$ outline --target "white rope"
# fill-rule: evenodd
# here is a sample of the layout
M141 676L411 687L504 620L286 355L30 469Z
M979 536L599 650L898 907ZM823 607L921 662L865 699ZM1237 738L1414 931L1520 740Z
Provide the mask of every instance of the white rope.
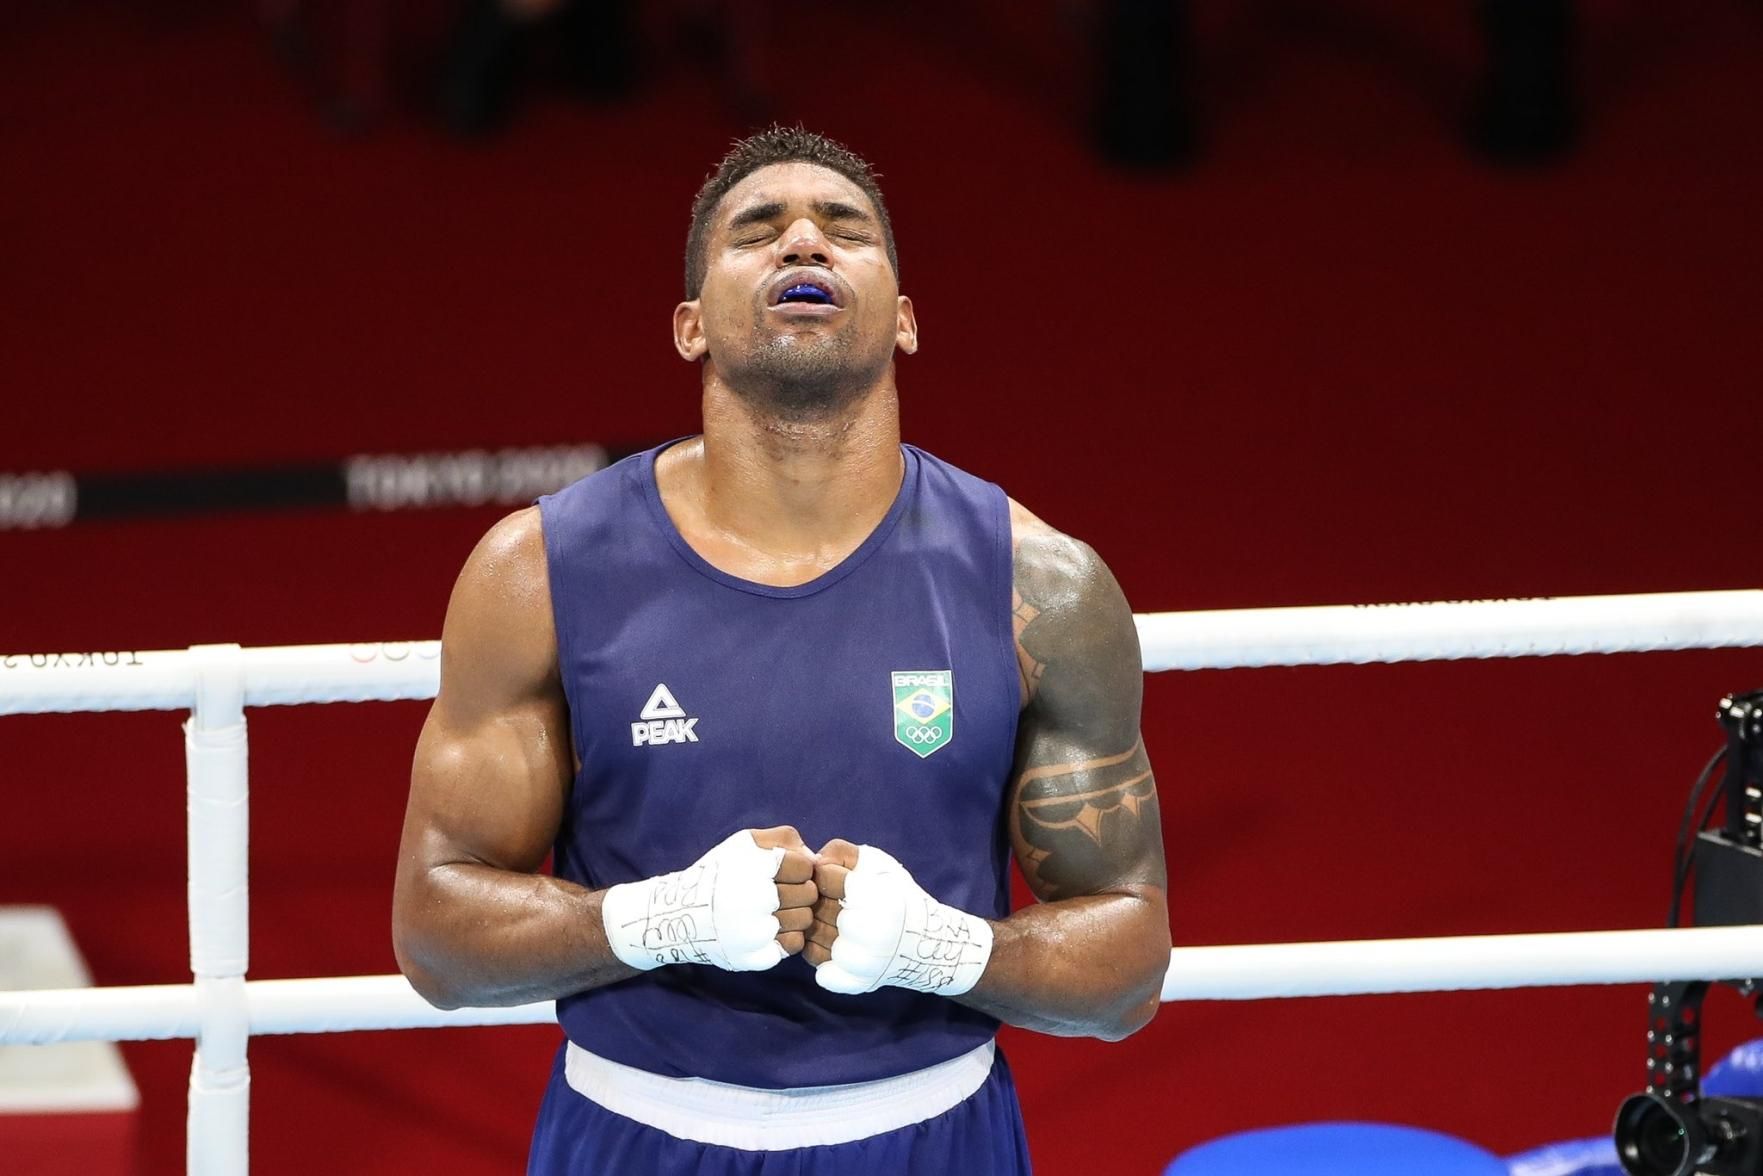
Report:
M1136 619L1148 671L1610 653L1763 645L1763 589L1525 600L1231 610L1139 614ZM102 652L0 656L0 714L182 709L193 699L197 670L188 651L106 651ZM246 706L432 698L438 689L440 646L435 640L259 648L243 650Z
M1481 936L1186 948L1175 951L1162 989L1163 1000L1239 1000L1691 980L1763 977L1763 926Z
M151 986L112 986L66 989L0 991L0 1044L54 1044L73 1041L123 1041L195 1038L199 1024L198 998L193 984Z
M251 1035L291 1034L490 1025L551 1023L556 1019L552 1002L495 1008L436 1009L415 992L402 975L247 981L244 986ZM193 984L24 991L0 991L0 1045L27 1044L45 1045L88 1040L128 1041L194 1038L200 1029L200 998Z
M1763 590L1729 591L1389 605L1286 608L1145 614L1136 617L1147 671L1614 653L1763 645Z
M253 1034L293 1034L313 1032L341 1032L368 1029L400 1029L555 1023L554 1003L549 1001L514 1006L441 1010L425 1002L400 974L320 980L276 980L247 982L247 995Z
M1162 991L1162 1000L1239 1000L1763 977L1763 926L1727 927L1177 948L1172 952ZM251 1035L551 1023L555 1016L552 1002L497 1008L435 1009L415 993L402 976L247 981L244 985ZM200 1025L199 998L193 985L0 992L0 1044L47 1044L87 1040L151 1040L194 1037Z
M200 660L189 650L118 651L0 656L0 714L175 710L193 705ZM429 699L439 690L439 641L389 641L243 649L245 706Z

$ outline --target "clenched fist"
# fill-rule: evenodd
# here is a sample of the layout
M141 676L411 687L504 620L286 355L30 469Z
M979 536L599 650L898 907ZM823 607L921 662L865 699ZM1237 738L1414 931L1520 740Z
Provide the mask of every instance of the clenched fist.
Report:
M818 891L813 879L815 860L793 826L735 832L682 871L610 887L602 897L602 917L609 943L621 962L641 970L682 963L706 964L732 971L766 971L788 955L802 952Z
M816 984L829 991L853 994L870 992L884 984L954 997L971 990L983 973L992 949L993 933L988 921L940 903L925 892L898 861L884 851L835 839L819 850L814 876L819 895L802 957L816 968Z

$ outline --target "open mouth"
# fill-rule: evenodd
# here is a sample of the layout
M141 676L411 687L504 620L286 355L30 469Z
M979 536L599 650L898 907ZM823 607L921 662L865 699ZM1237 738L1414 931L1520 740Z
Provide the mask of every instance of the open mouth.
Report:
M803 267L777 276L770 285L768 303L772 309L794 313L830 314L842 309L844 300L841 285L828 273L813 268Z

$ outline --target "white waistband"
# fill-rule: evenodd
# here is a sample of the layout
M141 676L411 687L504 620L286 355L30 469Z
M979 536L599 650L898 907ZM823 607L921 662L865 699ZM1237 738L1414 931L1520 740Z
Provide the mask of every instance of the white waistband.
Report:
M896 1077L846 1085L770 1090L692 1078L661 1076L605 1059L568 1042L565 1065L566 1082L576 1091L609 1111L658 1129L677 1138L752 1151L774 1151L851 1142L927 1120L952 1109L979 1089L992 1069L996 1045L991 1041L946 1062Z

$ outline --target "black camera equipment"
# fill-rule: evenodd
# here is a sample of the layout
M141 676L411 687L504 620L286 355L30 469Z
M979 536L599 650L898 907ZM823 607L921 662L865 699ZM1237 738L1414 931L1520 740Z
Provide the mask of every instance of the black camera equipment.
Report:
M1623 1170L1631 1176L1763 1176L1763 1098L1703 1098L1700 1092L1701 1005L1711 983L1728 983L1753 1000L1759 1016L1763 1016L1763 978L1656 983L1649 997L1647 1089L1624 1101L1614 1123L1615 1142ZM1763 691L1724 697L1717 714L1726 735L1726 746L1708 764L1692 790L1677 841L1670 926L1677 926L1685 883L1693 871L1696 880L1692 922L1699 926L1763 925ZM1700 809L1702 791L1723 759L1725 778ZM1718 829L1705 828L1722 798L1726 817Z

